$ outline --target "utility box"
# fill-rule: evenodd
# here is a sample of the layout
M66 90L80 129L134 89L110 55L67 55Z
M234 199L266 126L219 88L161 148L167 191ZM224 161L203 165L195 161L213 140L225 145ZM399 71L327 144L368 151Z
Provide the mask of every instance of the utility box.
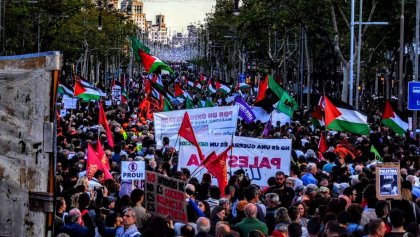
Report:
M62 55L58 52L47 52L45 53L0 57L0 201L1 205L0 212L0 236L11 236L15 237L28 236L47 236L49 232L47 227L51 225L53 220L53 199L55 147L56 130L55 125L55 96L59 73L62 65Z

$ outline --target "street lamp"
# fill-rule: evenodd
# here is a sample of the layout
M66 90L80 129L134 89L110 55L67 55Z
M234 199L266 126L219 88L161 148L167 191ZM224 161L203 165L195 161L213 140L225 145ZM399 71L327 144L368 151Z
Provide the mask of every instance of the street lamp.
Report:
M390 94L390 78L392 74L392 69L393 51L391 50L386 50L384 54L386 61L387 59L388 67L389 67L388 70L387 74L385 76L385 83L386 93L383 95L387 96L385 98L388 100L390 97L389 92Z
M234 4L233 15L235 16L239 16L240 14L239 4L239 0L234 0Z

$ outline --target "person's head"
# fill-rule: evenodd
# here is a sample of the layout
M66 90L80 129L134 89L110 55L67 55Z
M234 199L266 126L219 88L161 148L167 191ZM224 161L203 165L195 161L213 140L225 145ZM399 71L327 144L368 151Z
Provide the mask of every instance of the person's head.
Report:
M225 209L226 211L226 216L231 210L231 205L229 199L225 198L221 198L219 201L219 206Z
M304 217L306 214L306 207L304 203L302 202L298 203L297 202L296 206L299 212L299 217Z
M218 221L215 228L215 237L220 237L224 236L230 232L231 230L229 223L222 221Z
M79 209L78 208L74 208L70 210L68 216L68 221L72 223L77 223L79 222L81 217L81 213Z
M294 188L295 183L295 179L291 177L287 177L286 180L285 184L286 186L287 187Z
M211 174L209 173L204 173L202 177L202 183L207 183L211 184Z
M292 222L294 222L298 221L300 217L300 213L298 208L296 206L292 206L288 208L288 210L289 216Z
M286 180L284 172L280 171L277 171L275 177L276 177L276 181L277 185L281 187L285 185L285 178Z
M244 194L245 198L248 202L256 202L258 200L259 196L259 191L257 187L252 185L251 185L244 190Z
M211 216L212 219L212 221L214 217L216 217L220 220L224 220L226 216L226 209L220 206L217 206L213 208Z
M393 210L392 208L389 214L390 221L393 228L399 228L403 226L405 221L404 212L401 210L397 208L394 208Z
M208 203L209 202L203 201L198 201L198 206L201 211L205 214L207 213L208 215L210 211L210 207Z
M276 223L289 223L291 222L288 212L287 208L283 207L281 207L277 209L277 212L275 217L276 219Z
M220 199L221 192L220 191L219 187L214 185L210 187L210 197L214 199Z
M94 175L94 179L95 177L101 184L104 180L104 178L105 176L102 170L97 170Z
M266 206L270 208L277 207L279 204L279 198L278 194L274 193L267 193L265 196Z
M191 225L187 224L183 226L182 226L180 230L181 234L182 237L194 237L195 235L195 230Z
M371 236L382 237L385 235L385 231L386 229L385 224L383 220L379 218L371 220L369 224L368 225L368 234Z
M289 237L301 237L302 235L302 228L300 224L298 223L292 223L288 225L288 233Z
M123 217L123 226L127 228L128 227L136 223L136 217L134 209L130 208L126 208L128 209L125 209Z
M389 206L387 202L383 200L381 200L377 202L375 206L375 212L378 218L386 218L388 216L389 212Z
M245 207L245 216L251 218L256 218L257 216L257 211L258 213L256 205L252 203L248 203Z
M265 234L263 233L259 230L255 230L251 231L248 235L248 237L265 237Z
M61 213L65 212L65 211L67 207L65 199L62 197L58 197L56 201L56 209L57 213Z
M339 224L335 221L328 221L325 227L324 234L325 232L326 237L339 237L340 235L340 228Z
M363 209L361 205L359 204L354 203L352 204L351 204L347 210L347 211L350 215L351 223L359 224L360 221L362 216Z
M208 218L204 217L199 217L196 222L197 228L197 232L200 233L207 233L209 232L211 227L210 220Z
M235 187L232 185L228 185L227 187L226 185L224 192L225 190L225 196L229 198L233 198L235 194Z
M339 213L338 217L337 215L337 220L338 224L340 224L344 226L346 226L351 222L351 218L350 214L346 211Z
M317 165L314 163L308 163L307 168L307 172L313 174L314 176L317 172Z
M343 194L343 195L348 196L351 201L354 202L356 200L357 194L356 190L352 187L348 187L344 189Z
M130 199L133 206L135 206L137 204L142 204L144 200L144 191L140 189L135 189L131 192L130 197Z
M316 217L317 218L312 218L308 221L307 226L308 234L314 236L318 236L319 232L321 228L321 226L320 219Z

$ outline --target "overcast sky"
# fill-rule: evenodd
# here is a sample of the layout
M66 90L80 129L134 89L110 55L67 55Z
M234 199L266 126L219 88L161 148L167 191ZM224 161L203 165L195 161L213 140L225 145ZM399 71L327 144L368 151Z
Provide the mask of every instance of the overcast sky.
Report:
M159 14L165 15L166 24L169 29L171 34L175 31L179 32L182 31L186 31L187 26L191 23L195 23L199 22L203 23L207 13L211 12L212 8L215 4L217 0L143 0L144 4L144 13L146 13L146 20L152 20L154 25L156 22L155 16Z

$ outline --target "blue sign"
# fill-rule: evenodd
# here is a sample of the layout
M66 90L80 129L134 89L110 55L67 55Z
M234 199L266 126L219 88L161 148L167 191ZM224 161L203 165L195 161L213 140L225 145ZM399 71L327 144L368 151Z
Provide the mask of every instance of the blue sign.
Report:
M420 110L420 82L414 81L410 81L412 82L408 82L408 109L411 110Z
M245 73L241 73L238 78L238 82L240 83L244 83L246 78L246 77Z

